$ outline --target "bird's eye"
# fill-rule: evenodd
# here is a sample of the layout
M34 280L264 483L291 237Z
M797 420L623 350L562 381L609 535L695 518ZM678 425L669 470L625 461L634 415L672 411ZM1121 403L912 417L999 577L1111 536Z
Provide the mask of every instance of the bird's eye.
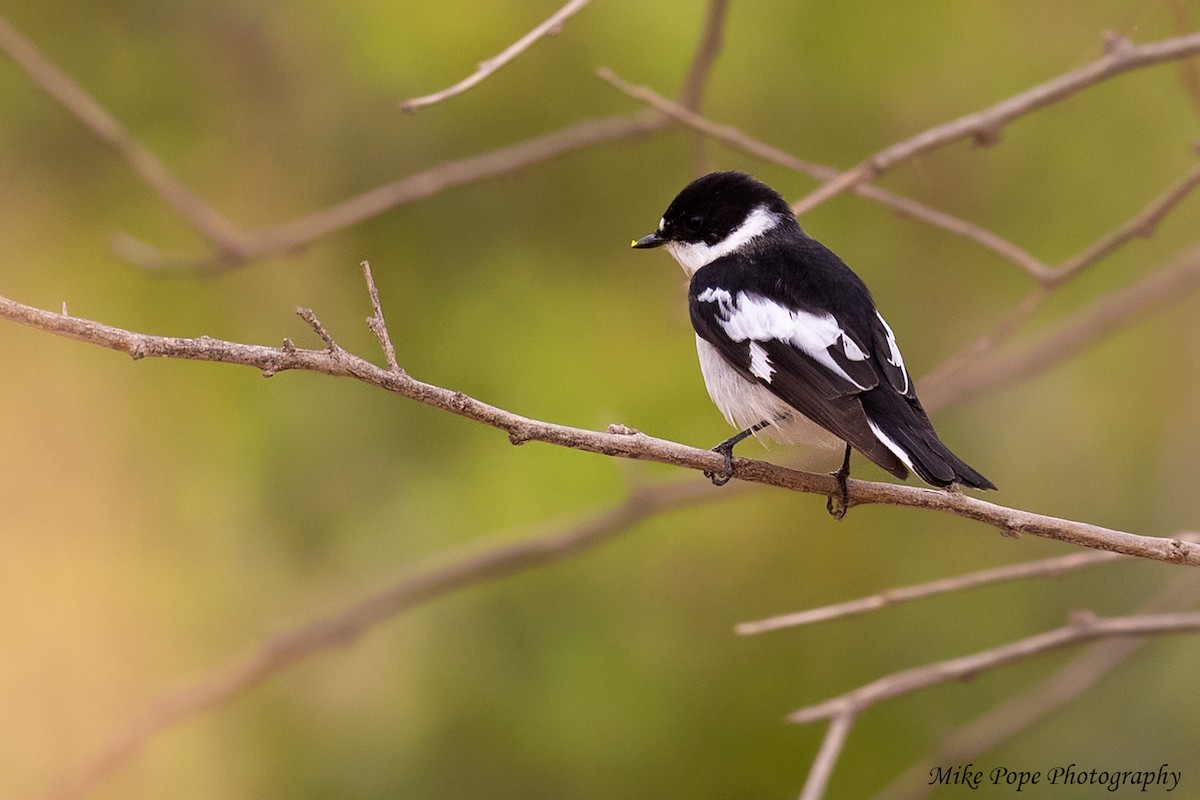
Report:
M684 220L684 226L687 231L691 233L695 233L699 231L704 221L704 217L701 215L693 215Z

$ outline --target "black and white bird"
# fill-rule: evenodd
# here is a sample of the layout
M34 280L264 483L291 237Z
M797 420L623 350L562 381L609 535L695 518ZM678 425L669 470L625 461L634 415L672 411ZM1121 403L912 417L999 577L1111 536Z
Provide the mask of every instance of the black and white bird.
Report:
M752 433L782 442L829 448L846 444L842 467L834 473L842 487L843 514L851 446L897 478L906 478L910 469L927 483L944 488L955 484L993 490L993 483L953 454L939 439L916 394L892 330L876 308L868 288L838 256L801 230L787 202L774 190L742 172L714 172L687 185L668 206L655 232L634 241L633 248L665 247L690 278L689 302L702 374L710 396L729 422L743 430L713 449L725 456L725 474L707 473L717 486L726 483L733 475L732 448Z

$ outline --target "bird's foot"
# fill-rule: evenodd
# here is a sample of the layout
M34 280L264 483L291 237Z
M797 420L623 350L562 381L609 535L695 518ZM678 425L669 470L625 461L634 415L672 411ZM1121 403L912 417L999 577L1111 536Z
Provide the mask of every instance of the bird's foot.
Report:
M838 481L839 490L836 496L836 503L835 500L835 495L828 496L826 505L827 511L834 519L839 520L843 519L848 511L849 503L848 499L847 476L839 470L829 474Z
M847 444L843 465L829 475L837 480L838 490L835 503L835 495L828 496L826 507L829 514L839 521L845 517L849 507L848 489L847 482L850 472L849 466L850 448Z
M723 471L719 473L711 471L704 471L704 475L711 480L714 486L722 486L729 482L734 476L734 470L732 452L733 446L737 442L726 441L713 448L712 451L723 455L725 462Z
M704 470L704 475L710 479L715 486L722 486L729 482L734 476L734 470L732 452L733 448L744 439L768 426L770 422L764 420L738 433L714 447L712 451L724 455L724 470L720 473Z

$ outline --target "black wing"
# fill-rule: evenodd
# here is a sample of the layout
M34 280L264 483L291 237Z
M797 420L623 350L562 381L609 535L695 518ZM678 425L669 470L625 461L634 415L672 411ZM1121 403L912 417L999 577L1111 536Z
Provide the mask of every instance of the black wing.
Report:
M869 293L848 268L836 262L846 274L836 276L844 283L833 311L802 302L805 290L782 270L765 276L732 256L716 261L694 273L689 292L691 320L697 333L716 348L726 361L747 380L764 386L791 407L845 441L888 472L903 479L910 467L929 483L943 487L956 482L979 488L995 488L989 481L951 453L940 440L920 404L891 329L875 309Z

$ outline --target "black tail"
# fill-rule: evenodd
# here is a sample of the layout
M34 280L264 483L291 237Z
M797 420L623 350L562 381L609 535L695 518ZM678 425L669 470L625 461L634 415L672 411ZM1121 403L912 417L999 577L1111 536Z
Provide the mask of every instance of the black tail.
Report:
M910 399L883 388L864 393L861 398L865 412L878 438L904 461L909 464L922 480L932 485L946 487L955 483L978 489L996 489L993 483L950 451L938 436L924 410L915 398Z

